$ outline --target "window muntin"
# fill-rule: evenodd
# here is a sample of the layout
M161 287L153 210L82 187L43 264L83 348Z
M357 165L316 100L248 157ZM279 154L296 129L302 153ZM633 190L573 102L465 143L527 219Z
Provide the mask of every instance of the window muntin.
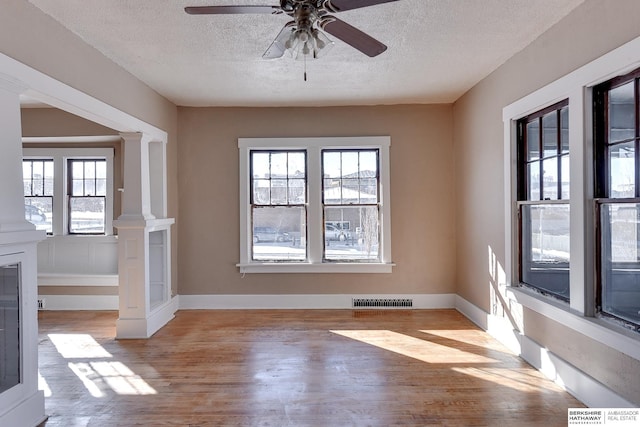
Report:
M569 172L568 111L568 101L563 101L518 120L518 135L518 184L519 242L519 279L522 284L565 301L570 299L569 267L570 243L569 198L570 185Z
M31 159L27 160L23 160L23 180L25 212L25 219L35 225L38 230L45 230L48 234L52 234L53 201L54 191L54 163L52 159Z
M640 289L637 284L640 277L640 174L640 115L639 111L640 69L603 83L594 88L594 132L597 224L598 238L596 243L597 273L596 309L598 313L619 319L640 330Z
M306 217L307 185L306 152L302 150L251 150L250 155L251 185L252 261L307 261Z
M380 223L379 194L379 151L374 149L356 149L344 150L328 149L322 151L322 189L324 228L324 240L323 259L329 261L354 262L379 261L379 227Z

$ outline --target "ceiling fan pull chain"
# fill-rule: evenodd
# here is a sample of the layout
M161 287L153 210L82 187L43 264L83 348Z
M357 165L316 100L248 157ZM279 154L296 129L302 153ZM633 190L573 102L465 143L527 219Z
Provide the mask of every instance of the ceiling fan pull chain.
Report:
M307 79L306 62L306 54L304 57L304 80L306 83Z

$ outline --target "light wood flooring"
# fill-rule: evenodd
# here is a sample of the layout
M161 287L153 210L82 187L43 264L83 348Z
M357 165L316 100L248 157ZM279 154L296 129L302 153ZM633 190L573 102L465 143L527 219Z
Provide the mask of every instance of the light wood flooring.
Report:
M220 311L179 311L171 322L148 340L114 340L116 312L39 312L39 366L49 419L41 427L180 426L376 426L566 426L568 408L584 406L453 310L362 311L340 310L224 310Z

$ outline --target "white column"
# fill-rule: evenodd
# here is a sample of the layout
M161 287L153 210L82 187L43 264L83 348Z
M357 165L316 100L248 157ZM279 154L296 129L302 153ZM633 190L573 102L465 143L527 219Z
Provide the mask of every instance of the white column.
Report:
M18 83L0 75L0 265L19 265L20 276L19 300L17 306L20 325L20 378L19 383L0 394L0 426L31 426L36 425L45 420L44 393L38 390L38 346L37 307L37 242L45 238L45 231L35 231L35 227L24 219L24 198L22 180L22 138L19 95L25 88Z
M165 156L153 157L154 165L150 165L150 144L164 144L164 142L154 142L151 137L138 133L121 134L124 142L124 190L122 202L122 214L113 225L118 229L119 279L119 317L116 327L118 338L148 338L165 324L172 319L177 307L177 300L169 297L157 299L157 291L152 297L150 277L168 277L166 283L162 282L170 291L170 258L163 262L151 262L150 232L161 231L168 235L174 220L170 218L157 218L152 212L152 190L166 200L166 189L164 173L151 173L158 170L166 171ZM170 239L166 239L168 247L162 247L170 254ZM163 268L159 273L149 269Z

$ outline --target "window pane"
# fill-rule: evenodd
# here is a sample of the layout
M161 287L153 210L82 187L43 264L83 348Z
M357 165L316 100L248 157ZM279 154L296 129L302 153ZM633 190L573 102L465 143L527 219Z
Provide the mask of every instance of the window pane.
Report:
M272 178L287 178L287 152L280 152L278 153L271 153L271 165L270 174Z
M97 161L95 167L96 165L96 178L101 179L106 179L107 177L106 165L106 161Z
M91 161L86 161L85 163L84 161L85 174L85 178L87 179L91 178L91 179L95 178L95 162Z
M539 135L540 137L539 128L539 122L536 118L536 120L526 124L527 132L527 160L529 161L536 160L540 158Z
M75 179L73 180L72 181L72 196L83 196L84 194L84 181L82 180Z
M96 195L101 196L106 196L106 183L107 185L106 179L101 178L97 178L95 182L96 188Z
M69 227L71 233L105 233L105 197L70 197L70 216Z
M346 151L341 153L342 154L341 167L341 177L358 177L359 167L359 153L355 151Z
M323 170L325 178L339 178L342 176L341 171L341 157L340 152L325 151L323 154Z
M540 161L537 161L527 165L527 170L529 189L529 195L528 200L540 200L541 195L540 192Z
M631 142L614 145L609 147L609 184L609 197L614 198L635 197L635 144Z
M289 184L288 190L289 192L288 196L288 200L290 204L304 204L306 198L305 179L291 179L288 184Z
M304 207L253 207L252 212L252 259L263 261L303 261L307 259L306 248L306 211Z
M568 107L561 108L561 148L563 154L569 152L569 114Z
M521 268L522 274L521 281L532 286L565 299L569 299L569 265L570 243L569 220L569 205L548 204L546 205L522 205L521 226L522 234L521 239L522 243Z
M75 179L83 179L84 177L84 166L82 162L80 161L72 161L71 164L72 174L72 178Z
M377 153L376 151L361 151L360 154L360 177L363 178L377 177L378 174Z
M287 179L271 179L271 204L287 204Z
M558 151L558 126L557 111L554 111L543 116L542 120L543 128L543 143L544 157L552 156L557 155Z
M327 207L324 211L325 224L324 237L324 258L333 261L379 261L379 211L377 206L369 207Z
M635 82L632 81L624 85L616 88L609 91L609 143L631 139L635 137L635 99L634 92Z
M270 204L270 181L265 179L253 179L253 204L267 205Z
M270 175L269 170L269 153L257 152L251 152L251 162L252 168L253 178L269 178Z
M554 200L558 199L558 157L553 157L548 159L543 160L543 186L544 184L543 193L543 198L546 200Z
M602 311L631 322L640 323L640 288L638 284L638 270L640 266L640 261L638 248L640 204L606 204L602 206L600 219L601 225L601 254L600 258L602 275L600 279L601 283L601 291Z
M37 230L45 230L48 234L52 233L52 219L53 197L25 197L25 219L35 225Z
M289 153L288 164L288 178L297 178L304 177L306 174L305 153L301 152L295 152Z
M90 179L86 179L84 182L84 195L87 196L95 196L96 194L96 184L95 180L92 178Z

